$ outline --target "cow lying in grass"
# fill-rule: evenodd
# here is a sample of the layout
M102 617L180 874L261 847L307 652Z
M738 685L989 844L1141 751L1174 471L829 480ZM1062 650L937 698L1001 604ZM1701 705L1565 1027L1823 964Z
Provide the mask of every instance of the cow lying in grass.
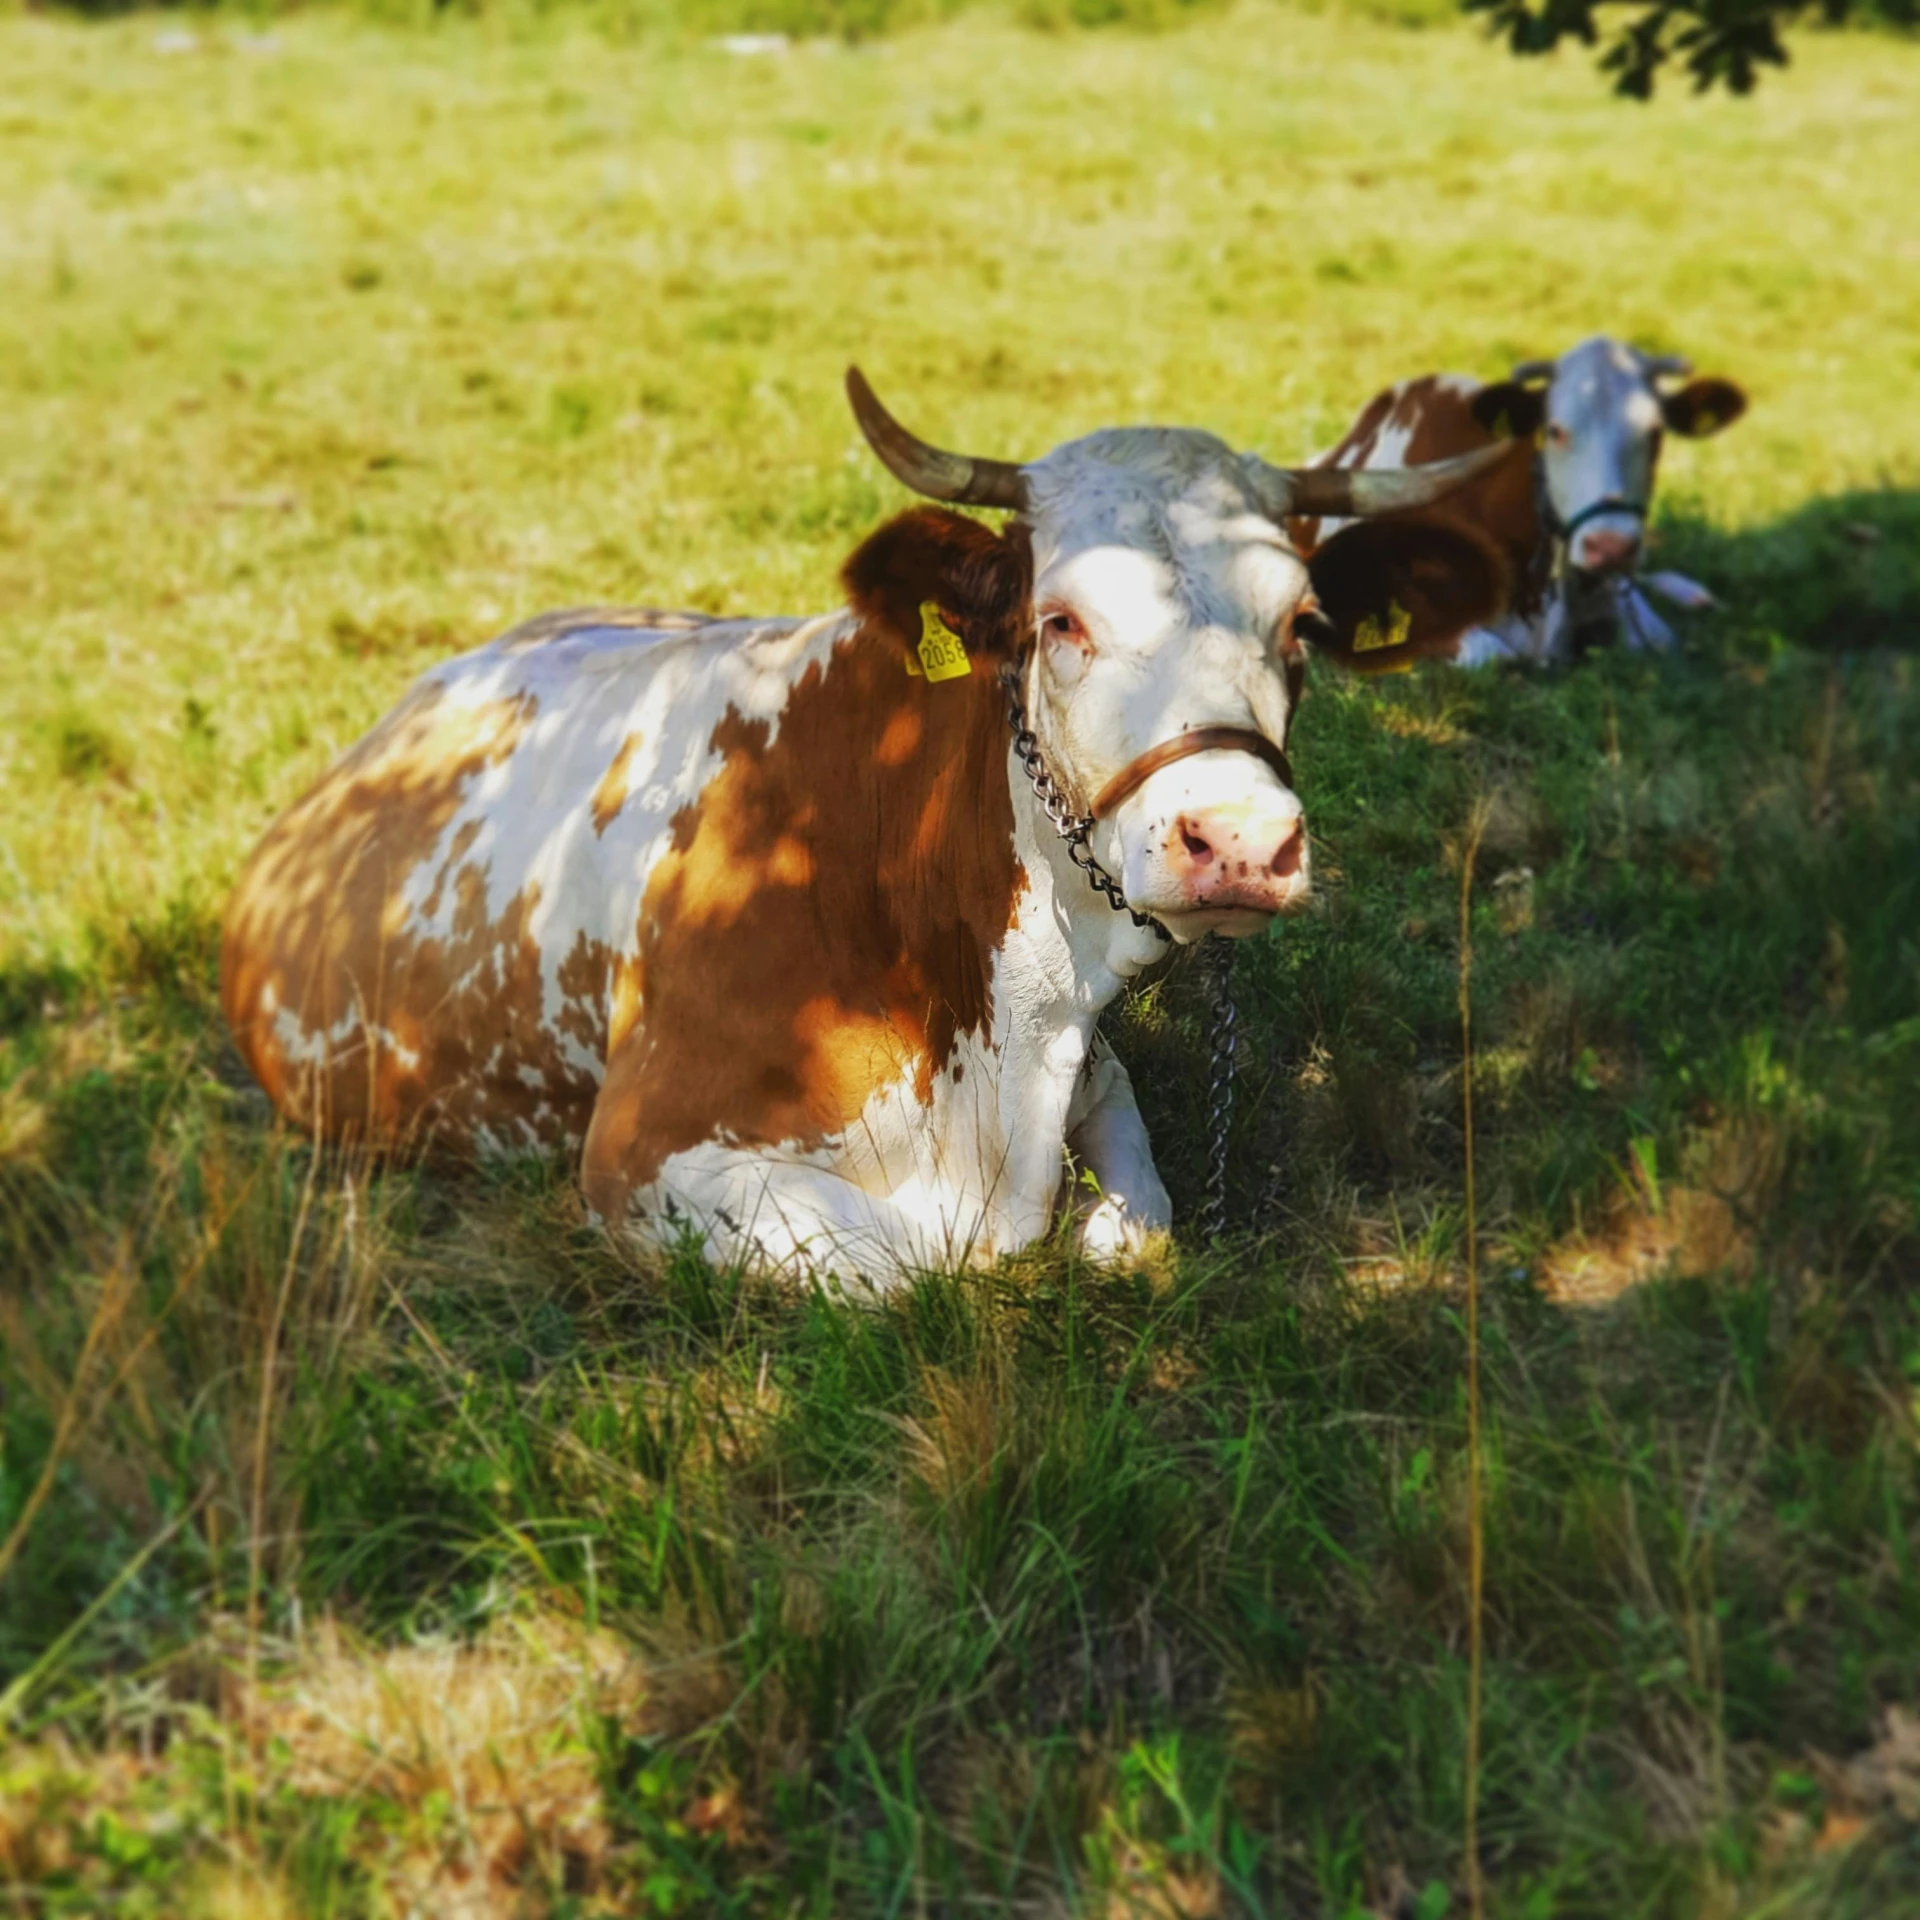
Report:
M1501 556L1483 536L1417 515L1489 458L1377 476L1280 470L1198 431L1150 428L1095 432L1023 467L945 454L908 436L850 374L861 425L895 474L932 498L1014 510L1000 530L946 509L909 510L871 536L844 566L848 606L814 618L737 620L592 610L545 616L429 673L272 828L242 874L223 927L222 1002L248 1063L284 1115L329 1137L464 1154L564 1148L597 1215L647 1242L695 1230L715 1258L890 1277L916 1265L995 1257L1048 1231L1070 1150L1103 1195L1077 1227L1088 1249L1112 1255L1169 1223L1170 1208L1123 1068L1094 1032L1101 1009L1172 941L1254 933L1307 899L1310 858L1284 748L1300 691L1303 619L1337 658L1384 619L1436 645L1492 613L1508 589ZM1132 904L1122 913L1091 888L1031 782L1044 769L1062 821L1090 815L1085 845ZM1304 564L1281 529L1300 510L1353 517ZM1008 728L1010 693L1033 733L1023 759Z
M1472 666L1506 659L1562 660L1619 634L1630 647L1667 650L1674 635L1641 591L1648 586L1682 608L1712 604L1704 587L1674 572L1638 572L1663 433L1700 438L1730 425L1748 405L1741 389L1724 378L1693 378L1684 359L1648 355L1612 339L1596 336L1555 360L1523 363L1508 380L1485 385L1464 376L1428 375L1388 388L1373 399L1339 443L1316 461L1315 466L1374 472L1454 458L1509 438L1527 447L1452 496L1447 511L1491 535L1507 558L1515 593L1503 617L1449 641L1430 641L1425 654ZM1340 521L1299 518L1291 530L1303 553L1339 529ZM1417 653L1384 647L1362 666L1408 665Z

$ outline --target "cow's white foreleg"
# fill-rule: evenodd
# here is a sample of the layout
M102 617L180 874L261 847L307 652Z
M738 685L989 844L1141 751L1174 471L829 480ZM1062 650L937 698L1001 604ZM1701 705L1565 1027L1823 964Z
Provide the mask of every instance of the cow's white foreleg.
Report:
M872 1292L885 1292L926 1271L946 1271L988 1259L1040 1231L1045 1213L1039 1213L1023 1235L1011 1235L1003 1214L978 1193L914 1190L906 1197L874 1191L840 1172L826 1153L777 1158L765 1150L744 1150L710 1143L671 1157L658 1182L633 1194L626 1209L625 1229L638 1244L669 1248L691 1231L714 1264L795 1277L830 1275Z
M1473 627L1462 635L1455 652L1454 663L1464 667L1481 667L1517 661L1538 660L1548 657L1548 643L1543 619L1514 615L1486 625Z
M1126 1069L1103 1039L1096 1035L1068 1116L1067 1146L1075 1165L1076 1205L1085 1206L1075 1233L1080 1247L1096 1259L1111 1260L1137 1254L1171 1226L1171 1201L1154 1161L1151 1146ZM1080 1181L1079 1174L1091 1176L1090 1189Z

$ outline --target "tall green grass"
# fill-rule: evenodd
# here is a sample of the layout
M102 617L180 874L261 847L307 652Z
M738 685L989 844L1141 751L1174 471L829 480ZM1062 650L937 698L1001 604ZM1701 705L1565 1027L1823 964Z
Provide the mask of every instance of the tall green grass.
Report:
M1616 104L1575 61L1522 70L1464 29L1409 36L1344 15L1245 8L1158 38L1044 36L980 17L869 46L759 57L494 16L394 35L330 14L159 50L153 23L0 22L0 648L0 1885L23 1912L1442 1913L1459 1909L1467 1636L1456 919L1461 834L1486 809L1473 920L1487 1479L1483 1860L1494 1914L1894 1914L1920 1903L1913 1807L1920 1229L1920 706L1908 183L1920 141L1898 49L1822 40L1755 102ZM909 419L951 442L1018 455L1113 419L1197 420L1281 458L1324 444L1381 381L1434 365L1489 372L1602 327L1685 352L1749 386L1751 418L1664 463L1661 554L1722 593L1678 660L1595 659L1569 675L1314 682L1298 734L1325 909L1241 957L1247 1048L1230 1172L1235 1238L1152 1274L1097 1275L1049 1245L988 1276L933 1276L875 1312L759 1287L685 1256L637 1265L588 1227L564 1165L464 1176L351 1162L278 1135L221 1034L212 987L219 901L252 837L425 664L542 607L628 597L733 610L824 607L840 555L898 501L856 439L836 382L856 354ZM1176 1195L1200 1193L1205 1026L1198 982L1178 967L1114 1019Z

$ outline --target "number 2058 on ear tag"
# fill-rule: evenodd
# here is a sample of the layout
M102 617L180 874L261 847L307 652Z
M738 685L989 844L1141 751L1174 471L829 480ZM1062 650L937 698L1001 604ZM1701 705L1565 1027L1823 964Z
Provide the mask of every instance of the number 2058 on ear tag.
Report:
M970 663L963 641L947 626L935 604L928 602L921 606L922 633L916 649L919 662L929 681L936 682L966 675L970 672Z

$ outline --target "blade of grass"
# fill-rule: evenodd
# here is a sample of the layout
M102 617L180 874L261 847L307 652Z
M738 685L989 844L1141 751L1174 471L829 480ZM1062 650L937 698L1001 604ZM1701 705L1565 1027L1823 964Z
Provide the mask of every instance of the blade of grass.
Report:
M1490 810L1483 797L1475 802L1462 852L1459 909L1458 1001L1461 1033L1466 1281L1466 1358L1469 1560L1469 1653L1464 1802L1464 1859L1470 1911L1475 1920L1482 1916L1484 1899L1478 1841L1478 1795L1481 1749L1484 1554L1480 1414L1478 1275L1473 1113L1473 1063L1471 1009L1472 936L1471 931L1472 886L1479 848Z

